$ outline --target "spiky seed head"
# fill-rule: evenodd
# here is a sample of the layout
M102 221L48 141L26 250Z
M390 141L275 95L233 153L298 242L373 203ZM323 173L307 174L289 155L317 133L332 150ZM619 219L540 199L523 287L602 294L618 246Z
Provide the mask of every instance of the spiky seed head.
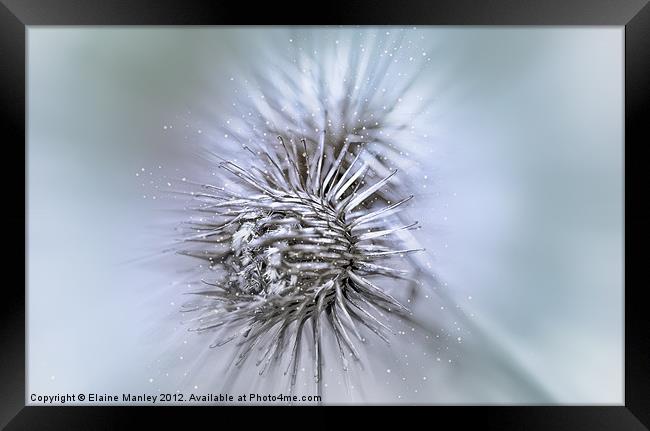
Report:
M257 362L262 374L271 363L277 363L287 350L290 354L286 374L291 370L291 387L295 384L303 330L310 327L315 380L320 383L322 371L321 339L325 321L339 348L343 366L347 368L346 353L360 359L356 343L364 340L357 329L361 324L386 341L384 330L391 330L381 319L382 310L395 314L409 312L404 306L382 288L377 276L392 279L408 277L407 272L382 264L382 260L418 250L402 250L392 233L417 227L417 223L395 227L388 224L389 216L398 211L412 195L392 204L377 207L375 196L391 179L395 172L382 179L369 179L367 165L360 160L361 144L355 158L347 142L337 154L326 146L323 132L318 142L288 140L280 136L277 143L254 151L245 147L254 156L251 166L245 168L223 158L219 164L232 184L228 187L204 184L201 191L191 193L200 206L193 208L199 216L190 222L193 234L185 239L186 247L179 252L208 261L209 270L202 280L206 287L194 293L202 299L200 305L190 309L197 312L197 331L213 330L219 334L214 347L236 340L240 349L237 365L245 361L256 344L261 348L262 355Z

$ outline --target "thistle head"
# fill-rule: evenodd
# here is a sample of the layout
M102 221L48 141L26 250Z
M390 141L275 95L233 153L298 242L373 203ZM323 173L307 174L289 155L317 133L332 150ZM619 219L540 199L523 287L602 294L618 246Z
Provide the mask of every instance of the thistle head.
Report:
M199 216L189 223L193 234L184 239L187 247L179 252L208 261L208 270L203 277L204 289L192 293L202 297L201 304L191 310L197 312L197 331L213 330L218 334L214 346L236 340L240 349L237 364L243 363L257 344L263 353L257 362L261 374L272 364L280 362L286 351L290 352L286 374L291 371L292 387L295 382L303 331L310 328L315 380L321 382L322 364L321 341L325 321L339 349L343 367L347 368L346 355L360 359L357 343L365 341L358 330L362 325L387 341L385 331L391 330L381 319L383 312L398 314L408 313L407 309L381 286L381 280L408 278L408 272L384 264L391 259L417 250L403 248L395 237L396 232L417 228L417 222L402 227L389 224L390 216L398 211L412 196L387 204L378 202L377 193L390 182L395 172L379 179L361 158L362 144L346 142L338 152L326 146L324 132L317 142L287 139L280 136L275 144L255 151L245 147L253 155L251 166L244 167L223 158L219 164L231 183L229 187L205 184L192 197L200 203L194 209ZM358 147L355 155L351 145Z

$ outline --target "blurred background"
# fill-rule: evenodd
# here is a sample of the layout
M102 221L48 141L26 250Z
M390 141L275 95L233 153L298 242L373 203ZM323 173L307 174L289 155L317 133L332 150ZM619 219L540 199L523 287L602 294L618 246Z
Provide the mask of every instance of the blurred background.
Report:
M417 236L427 251L422 258L443 284L413 307L420 320L444 322L444 330L407 328L390 349L370 343L366 367L343 375L335 366L327 367L325 401L334 403L571 404L623 404L623 28L614 27L542 27L292 28L30 27L28 31L28 141L27 145L28 251L28 393L126 393L287 391L282 379L261 378L253 365L234 381L226 381L224 370L231 359L227 350L207 348L211 341L188 332L178 308L183 301L183 261L160 254L174 237L173 223L180 205L159 191L169 178L197 178L201 147L217 144L212 125L226 122L225 108L245 86L241 81L251 64L285 55L287 48L308 38L335 45L353 33L378 38L390 32L402 32L409 50L394 70L409 71L409 58L421 52L426 61L412 92L434 96L424 112L413 120L419 133L409 144L415 169L406 172L416 186L409 216L424 226ZM307 378L301 379L299 394L315 394ZM236 147L222 149L236 154Z

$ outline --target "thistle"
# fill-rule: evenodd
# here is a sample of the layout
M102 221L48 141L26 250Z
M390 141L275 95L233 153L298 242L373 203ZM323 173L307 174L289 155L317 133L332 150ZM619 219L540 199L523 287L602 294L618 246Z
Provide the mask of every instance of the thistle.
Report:
M399 232L418 228L417 222L395 227L389 221L413 196L408 196L393 203L380 202L377 195L392 179L396 171L380 179L363 160L363 143L346 141L338 152L326 144L324 131L316 142L307 139L295 140L278 136L275 144L254 150L244 146L252 154L250 166L245 167L220 158L219 166L231 183L227 186L196 184L200 188L190 195L199 204L192 209L196 215L188 225L191 230L180 253L207 261L208 270L202 281L205 287L191 293L199 296L199 302L186 310L196 313L196 331L214 331L217 336L212 348L234 341L239 348L235 364L240 365L258 350L257 365L262 375L272 364L280 364L288 353L285 375L290 374L291 389L295 385L300 356L303 333L307 333L313 360L314 377L321 393L323 353L321 344L324 336L333 336L338 347L343 368L348 368L347 356L361 360L358 343L366 342L359 329L363 326L388 343L387 332L392 332L384 315L408 316L409 310L381 286L396 279L409 279L409 272L387 264L392 259L419 250L404 248L396 237Z
M200 259L201 289L191 293L197 299L184 310L192 316L192 330L214 334L213 347L236 343L235 365L241 369L245 361L255 361L261 375L278 366L289 378L290 387L293 391L305 347L311 352L314 377L320 394L322 390L324 357L333 353L322 348L334 344L343 369L349 369L348 357L362 361L361 345L370 332L389 343L393 317L420 327L409 311L396 297L407 297L412 305L416 300L416 289L433 276L411 253L421 250L410 231L420 227L400 213L412 196L405 196L414 180L395 171L414 168L408 151L417 149L414 119L429 103L412 89L416 78L429 59L407 39L407 32L380 32L386 36L353 32L333 32L332 44L308 49L309 33L288 39L293 48L287 57L272 48L267 62L255 57L255 62L239 71L235 93L221 112L224 123L210 122L207 148L222 172L211 184L191 183L192 215L178 253ZM230 152L233 141L250 153ZM215 147L227 160L209 151ZM399 294L390 295L396 287L404 287Z

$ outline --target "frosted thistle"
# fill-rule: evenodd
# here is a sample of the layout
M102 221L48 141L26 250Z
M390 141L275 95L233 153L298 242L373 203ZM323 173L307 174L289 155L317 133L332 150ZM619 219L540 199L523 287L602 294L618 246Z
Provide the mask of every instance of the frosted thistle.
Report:
M289 374L291 387L295 385L304 333L312 354L315 382L322 382L322 341L324 336L334 336L344 370L348 367L346 356L361 359L357 343L366 342L359 329L363 326L387 342L390 330L385 314L408 316L408 309L382 287L382 280L409 279L409 272L389 263L395 258L418 250L401 248L397 233L417 228L417 222L405 225L389 224L392 215L399 211L412 196L388 204L377 198L377 193L391 181L396 171L382 178L377 177L362 157L363 143L347 141L338 151L325 143L325 133L320 133L316 141L303 139L297 141L278 136L275 143L255 150L244 146L252 155L250 167L220 158L219 167L223 169L225 185L196 184L197 191L191 191L195 216L188 224L192 232L184 239L182 253L208 262L201 289L192 293L200 299L186 310L195 313L195 331L214 331L216 338L213 347L235 342L239 348L235 365L239 365L255 354L261 375L273 364L287 362L284 374Z

